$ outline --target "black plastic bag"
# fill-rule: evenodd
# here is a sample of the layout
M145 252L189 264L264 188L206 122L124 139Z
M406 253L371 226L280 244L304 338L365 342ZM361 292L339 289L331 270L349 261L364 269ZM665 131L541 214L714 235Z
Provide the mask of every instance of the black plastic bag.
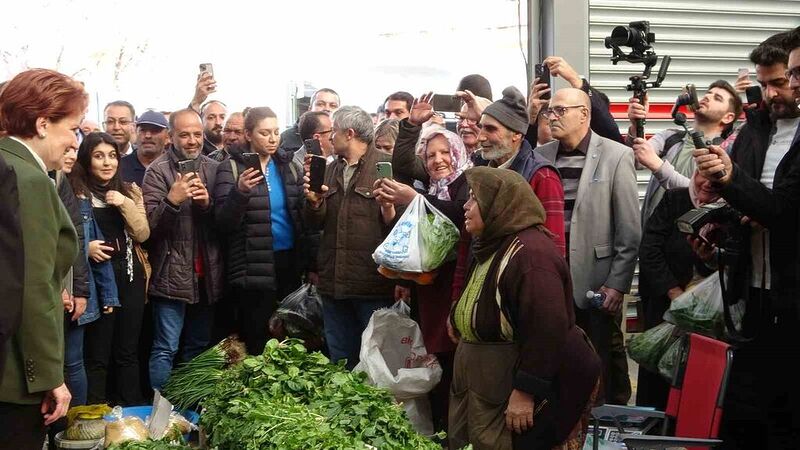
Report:
M270 333L278 339L284 339L288 337L303 339L308 349L320 348L324 342L324 330L321 298L312 284L306 283L282 300L269 322Z

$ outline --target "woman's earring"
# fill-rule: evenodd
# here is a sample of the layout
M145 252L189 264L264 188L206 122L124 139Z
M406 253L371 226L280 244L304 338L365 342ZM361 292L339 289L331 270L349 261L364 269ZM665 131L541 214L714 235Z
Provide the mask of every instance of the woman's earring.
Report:
M42 139L46 138L46 133L40 133L39 136L40 139Z

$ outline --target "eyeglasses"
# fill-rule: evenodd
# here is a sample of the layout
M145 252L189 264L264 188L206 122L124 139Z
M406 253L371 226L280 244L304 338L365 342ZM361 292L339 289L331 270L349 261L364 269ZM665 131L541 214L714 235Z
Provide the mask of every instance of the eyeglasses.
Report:
M316 132L318 134L322 135L326 134L331 133L335 130L331 129L327 129L329 130L325 130Z
M550 107L543 110L540 115L546 119L549 119L551 115L555 115L556 118L560 118L564 116L569 109L574 108L585 108L585 105L571 105L567 106L560 106Z
M790 80L793 78L796 80L800 81L800 66L796 66L786 71L785 74L786 78Z
M130 125L134 122L133 121L128 119L118 119L120 120L108 118L110 119L106 119L103 123L106 127L110 127L116 125L114 124L118 124L123 127Z

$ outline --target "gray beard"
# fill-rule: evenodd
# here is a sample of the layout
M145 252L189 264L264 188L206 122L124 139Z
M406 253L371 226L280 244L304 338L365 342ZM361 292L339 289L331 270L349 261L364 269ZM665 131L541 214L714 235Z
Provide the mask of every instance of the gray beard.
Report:
M509 149L498 149L494 148L490 149L486 149L479 147L482 158L488 161L493 161L501 158L513 152L513 150Z

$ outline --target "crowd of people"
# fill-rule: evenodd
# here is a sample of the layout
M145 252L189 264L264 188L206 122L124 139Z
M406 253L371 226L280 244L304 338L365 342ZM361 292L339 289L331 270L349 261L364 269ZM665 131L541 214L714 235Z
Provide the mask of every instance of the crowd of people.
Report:
M83 120L89 98L82 84L58 72L42 69L26 70L0 86L0 280L4 294L0 330L0 447L41 448L47 427L54 431L69 407L83 404L142 405L164 386L174 365L191 359L224 337L237 332L251 354L260 354L270 336L268 323L279 302L303 283L315 284L321 296L326 354L334 361L346 360L349 369L358 364L362 333L374 311L402 300L411 303L428 351L436 355L443 369L442 381L430 394L435 429L448 430L449 448L502 449L577 449L583 446L591 407L604 403L626 404L632 395L621 323L623 296L630 292L638 259L645 328L657 326L669 304L699 278L714 272L719 246L697 236L686 238L673 223L689 209L723 200L746 216L741 263L728 268L736 294L747 302L742 333L750 338L737 344L721 433L725 448L791 448L800 430L797 387L784 365L800 351L797 341L798 215L800 168L800 28L770 37L750 53L764 102L743 106L740 94L752 83L745 73L733 85L722 79L709 84L694 110L692 129L702 131L708 147L699 149L686 131L671 129L646 137L619 131L606 96L591 86L562 57L550 56L542 63L570 86L556 91L536 78L528 95L508 86L494 102L489 81L477 74L464 77L456 89L462 103L454 133L433 106L431 94L392 93L375 114L343 103L336 91L325 87L313 93L308 110L284 132L274 111L263 105L232 113L221 100L207 100L217 87L211 73L199 74L194 97L185 109L165 113L150 109L138 116L130 101L114 101L105 106L102 126ZM455 258L440 267L431 285L420 285L382 275L372 256L407 206L421 194L461 230ZM669 386L657 375L640 368L636 404L664 408ZM308 139L316 139L327 165L321 189L311 190ZM632 122L648 117L648 103L631 98L627 115ZM641 209L635 169L652 172ZM380 176L377 163L392 163L393 177ZM600 305L587 298L587 291L599 293Z

